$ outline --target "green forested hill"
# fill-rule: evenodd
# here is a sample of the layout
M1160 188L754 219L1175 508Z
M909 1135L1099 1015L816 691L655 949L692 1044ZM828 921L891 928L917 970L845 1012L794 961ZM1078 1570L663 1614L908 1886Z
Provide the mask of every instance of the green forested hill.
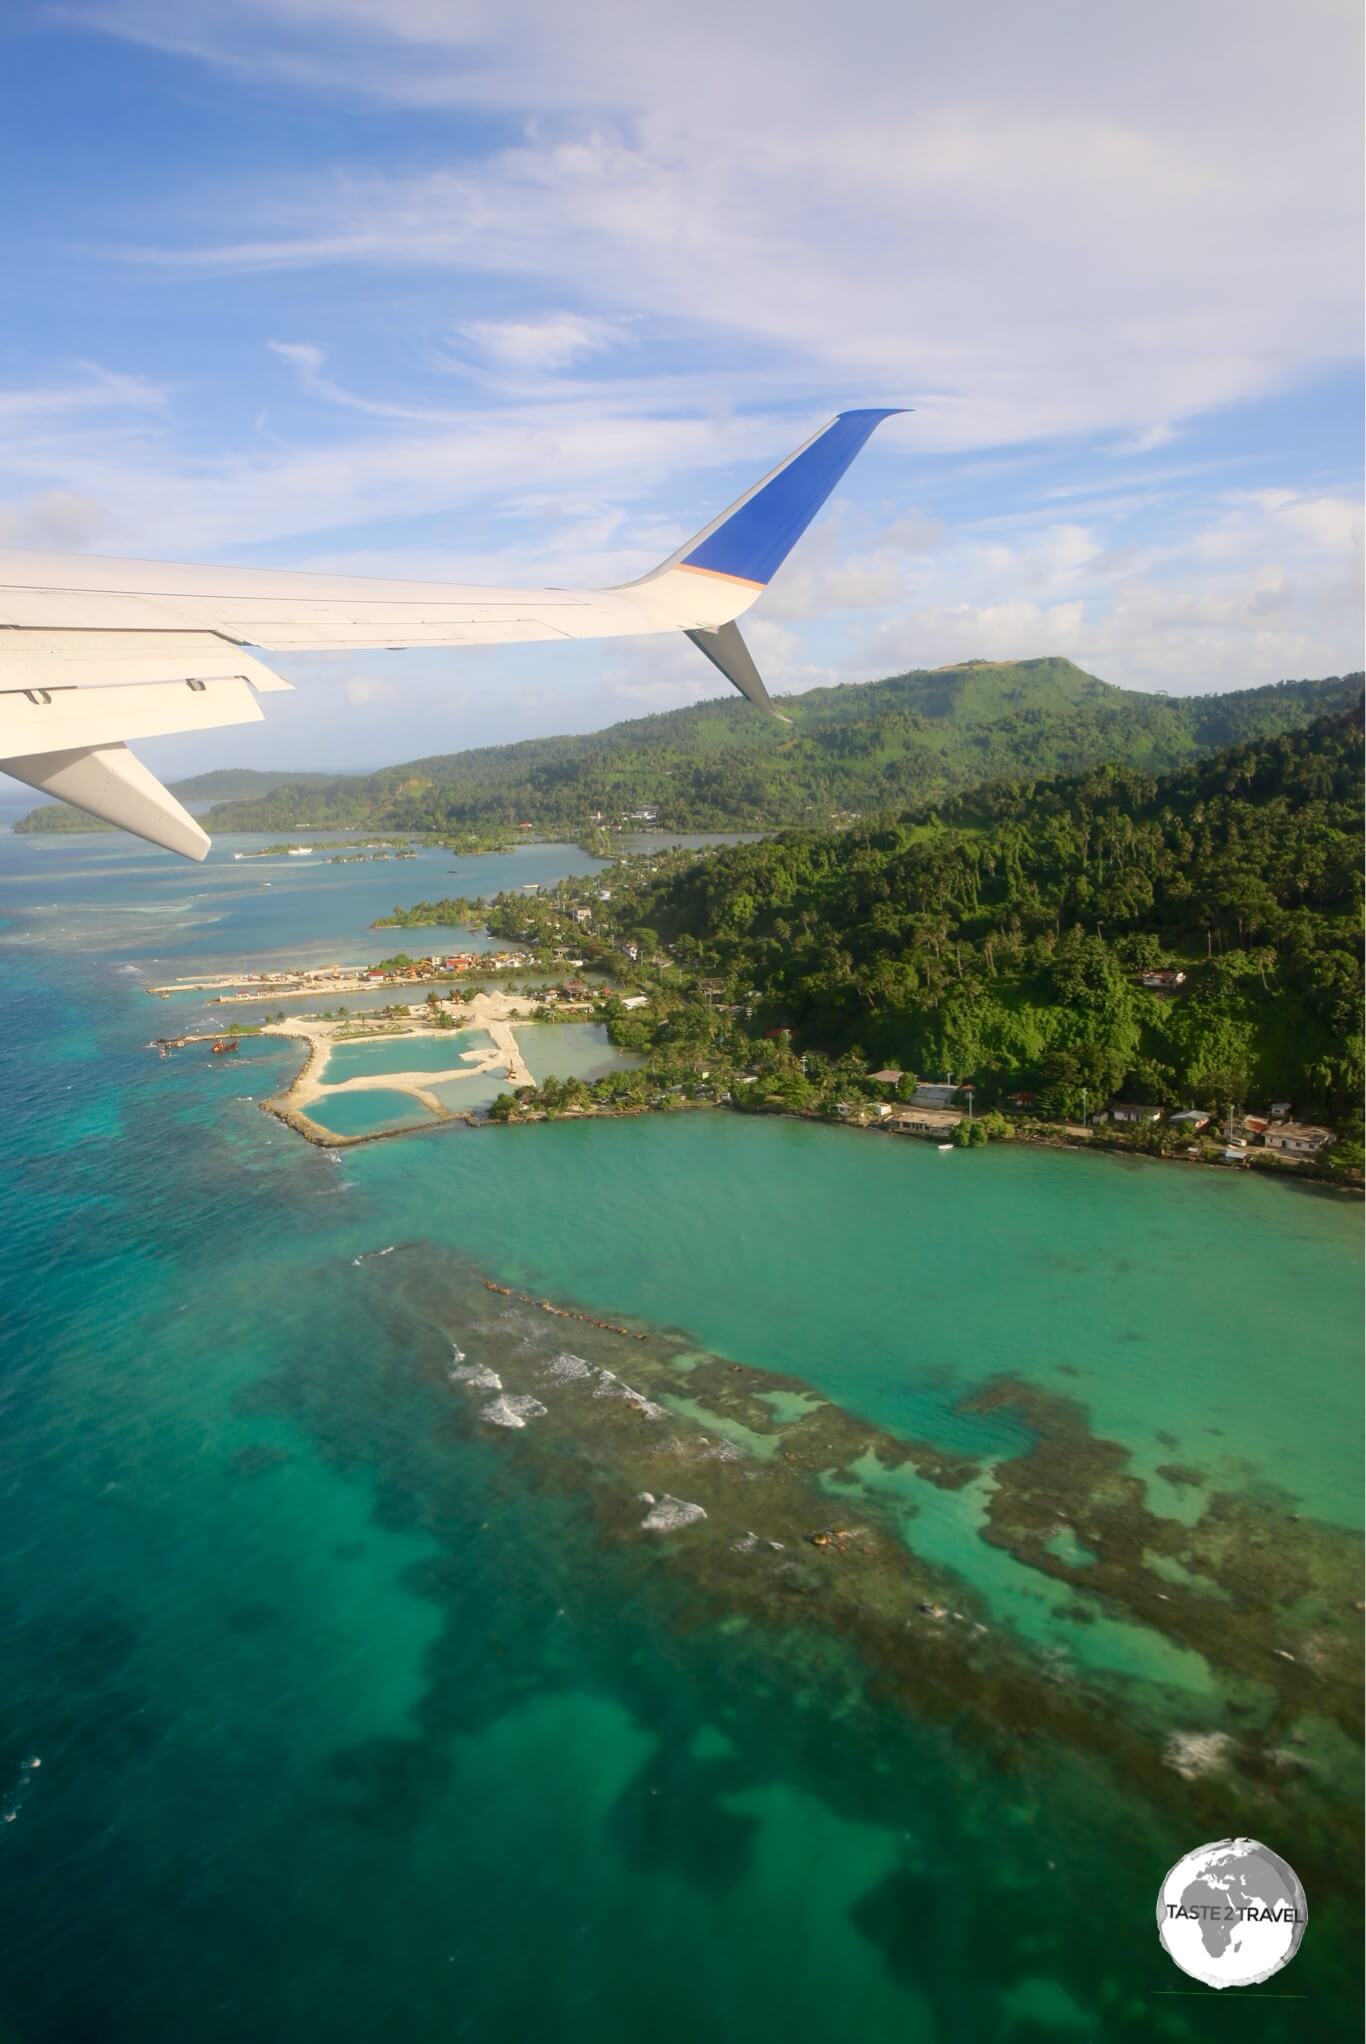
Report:
M1076 1114L1084 1087L1093 1107L1118 1090L1172 1105L1291 1099L1298 1111L1356 1118L1362 1083L1361 967L1362 729L1360 708L1297 732L1245 742L1171 775L1107 766L1076 778L989 786L923 814L837 832L795 832L688 861L675 854L666 872L621 867L609 910L620 938L665 943L682 969L721 976L732 1000L752 1006L754 1033L789 1025L800 1047L934 1076L974 1077L983 1105L1014 1087L1037 1089L1051 1114ZM1137 973L1158 963L1184 967L1188 979L1174 996L1142 989Z
M238 768L214 770L170 784L171 792L193 812L231 801L252 801L267 796L284 782L299 788L334 785L336 776L318 773L293 773L288 770L269 771ZM20 833L77 832L112 830L116 827L62 803L47 803L29 812L13 827Z
M230 768L209 771L175 783L176 794L189 806L217 805L224 802L260 799L284 784L308 786L331 785L338 777L332 774L317 772L296 773L287 769L267 770Z
M436 829L532 822L540 830L579 831L601 810L610 822L632 808L658 807L660 824L677 829L760 828L813 823L932 801L996 777L1076 772L1108 759L1156 771L1180 765L1233 742L1290 728L1359 699L1362 677L1290 682L1219 695L1175 699L1113 688L1061 658L995 664L978 662L869 683L814 690L782 703L791 724L774 723L734 696L612 726L597 734L548 738L422 759L364 776L282 785L260 801L224 803L215 809L215 828L277 831L345 824L387 829Z

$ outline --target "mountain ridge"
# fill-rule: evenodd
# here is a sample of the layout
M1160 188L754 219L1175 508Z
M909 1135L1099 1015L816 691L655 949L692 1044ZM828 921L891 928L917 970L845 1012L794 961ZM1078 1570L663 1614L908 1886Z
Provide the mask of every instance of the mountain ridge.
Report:
M521 824L571 834L648 809L663 827L678 829L773 829L925 804L996 778L1085 771L1105 760L1156 771L1170 770L1232 742L1295 728L1360 699L1361 676L1289 681L1215 695L1180 697L1119 689L1060 656L1002 662L976 660L864 682L838 684L782 699L787 725L759 717L736 695L627 720L590 734L565 734L418 758L365 774L281 777L260 799L216 802L214 829L271 831L348 826L435 831Z

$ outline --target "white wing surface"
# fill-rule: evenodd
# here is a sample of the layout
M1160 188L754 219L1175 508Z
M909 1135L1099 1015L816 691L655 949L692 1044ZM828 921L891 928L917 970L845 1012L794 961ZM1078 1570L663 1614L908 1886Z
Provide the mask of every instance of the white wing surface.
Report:
M305 650L388 649L622 637L682 630L759 708L773 709L733 621L751 606L887 411L855 411L837 416L659 568L635 583L602 590L493 588L34 553L0 552L0 770L188 857L203 859L211 841L179 803L129 751L125 741L260 720L260 697L291 685L247 648L285 654Z

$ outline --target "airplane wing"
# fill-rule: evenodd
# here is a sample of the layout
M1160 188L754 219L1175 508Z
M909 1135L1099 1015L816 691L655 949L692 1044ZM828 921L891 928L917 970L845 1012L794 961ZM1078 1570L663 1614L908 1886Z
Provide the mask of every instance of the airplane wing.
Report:
M841 413L658 568L635 582L604 590L507 589L0 551L0 770L166 848L202 861L211 840L127 746L126 741L259 721L261 696L292 686L247 648L281 652L477 645L632 636L682 630L756 706L777 715L734 622L756 600L888 410Z

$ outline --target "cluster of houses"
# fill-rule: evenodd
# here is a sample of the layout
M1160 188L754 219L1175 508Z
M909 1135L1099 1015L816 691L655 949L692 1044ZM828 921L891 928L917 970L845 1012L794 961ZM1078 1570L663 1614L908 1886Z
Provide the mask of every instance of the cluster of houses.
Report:
M1290 1101L1272 1102L1265 1116L1244 1114L1236 1136L1230 1131L1229 1144L1231 1152L1253 1145L1290 1157L1314 1157L1333 1143L1335 1132L1323 1126L1295 1121ZM1117 1102L1091 1118L1097 1124L1107 1120L1118 1126L1164 1125L1195 1136L1211 1126L1213 1116L1201 1110L1187 1109L1171 1113L1151 1104Z
M1335 1141L1335 1132L1323 1126L1295 1121L1290 1101L1272 1102L1266 1115L1243 1114L1235 1132L1229 1131L1227 1153L1232 1159L1252 1145L1295 1158L1315 1157ZM1213 1127L1212 1113L1192 1108L1169 1112L1153 1103L1113 1102L1088 1118L1093 1125L1111 1124L1120 1127L1163 1126L1194 1137ZM1023 1114L1033 1111L1037 1103L1035 1093L1023 1091L1010 1094L1006 1105Z
M878 1126L897 1133L942 1134L964 1118L954 1105L959 1092L972 1096L972 1086L961 1087L951 1082L921 1082L916 1083L911 1102L899 1105L877 1102L870 1107L848 1102L837 1102L836 1113L840 1118ZM888 1068L869 1074L871 1082L887 1085L898 1085L905 1075L899 1069Z
M591 812L591 821L596 825L607 828L621 828L629 824L651 825L658 823L660 812L657 804L646 804L621 813L613 820L609 820L605 812L599 809Z
M336 985L353 986L363 970L352 966L332 965L328 967L283 969L242 974L239 978L228 983L249 987L270 987L288 991L314 987L329 989ZM185 986L211 983L206 982L185 982Z
M1225 1155L1230 1162L1246 1161L1250 1147L1259 1147L1292 1159L1315 1158L1335 1141L1335 1132L1327 1127L1294 1120L1291 1102L1273 1102L1265 1115L1245 1114L1227 1137ZM971 1084L917 1081L911 1101L905 1105L838 1103L836 1111L841 1118L872 1122L893 1131L932 1133L962 1118L961 1101L971 1102L974 1090ZM1170 1112L1154 1104L1118 1101L1089 1116L1089 1124L1123 1127L1164 1126L1194 1138L1213 1127L1214 1117L1206 1111L1191 1108ZM1033 1091L1019 1090L1006 1097L1005 1107L1024 1117L1037 1112L1038 1098ZM897 1086L905 1074L889 1067L867 1075L874 1084Z
M420 983L472 972L483 974L524 969L535 963L530 954L519 951L473 952L431 956L425 959L414 960L406 966L374 967L364 969L358 977L368 986L383 986ZM319 983L326 983L328 975L318 974Z

